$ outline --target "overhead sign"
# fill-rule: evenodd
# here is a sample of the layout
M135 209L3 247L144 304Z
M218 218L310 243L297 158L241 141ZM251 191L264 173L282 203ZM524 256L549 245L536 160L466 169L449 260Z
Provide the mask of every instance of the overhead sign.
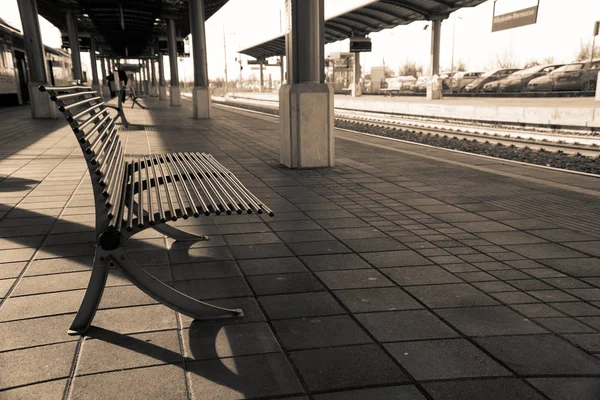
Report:
M510 29L528 25L535 24L537 20L539 5L515 11L499 15L494 15L492 27L492 32L495 32Z
M371 52L372 48L371 38L361 37L353 37L351 38L350 39L350 52Z

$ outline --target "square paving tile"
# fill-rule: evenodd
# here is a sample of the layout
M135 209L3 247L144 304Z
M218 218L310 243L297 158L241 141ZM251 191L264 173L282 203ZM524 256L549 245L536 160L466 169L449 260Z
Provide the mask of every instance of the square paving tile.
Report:
M234 257L239 260L244 259L266 258L275 257L283 257L292 256L292 254L284 244L261 244L257 245L237 246L230 247Z
M247 277L255 293L260 296L262 295L277 294L291 293L308 292L324 290L324 288L318 280L314 278L311 273L280 274L260 275Z
M518 379L512 378L503 378L499 379L492 379L441 382L427 383L423 385L434 400L455 400L459 399L480 400L539 400L545 399L542 395L538 394L535 390Z
M77 373L81 375L156 365L182 362L183 360L180 350L179 338L176 330L129 335L122 335L113 332L93 327L88 334L95 339L85 339L79 358Z
M304 256L300 259L313 271L345 270L354 269L362 269L369 268L369 265L361 258L354 254L335 254L331 255Z
M420 255L417 252L410 250L404 251L392 251L368 253L362 253L360 255L376 267L380 268L395 267L428 265L433 264L431 261Z
M346 290L335 291L334 293L344 304L351 312L355 313L381 311L393 311L400 310L421 309L423 307L403 290L396 287L385 287L383 288L374 288Z
M468 336L480 336L543 333L547 331L527 319L506 307L502 306L487 306L483 307L469 307L437 310L438 314L454 327Z
M600 276L600 258L574 258L570 259L558 259L542 260L541 263L574 277L596 277Z
M297 351L291 354L292 359L310 390L314 391L349 388L372 385L378 385L408 382L408 379L386 354L381 351L376 345L358 345L360 346L342 347L324 349Z
M600 374L600 361L580 350L563 340L551 335L527 335L525 336L511 336L479 338L476 341L510 368L523 375L532 375L591 374Z
M600 396L600 378L596 377L570 377L566 378L558 377L550 378L531 378L527 380L552 400L568 400L572 399L583 400L597 400Z
M132 399L185 398L187 395L184 371L179 365L165 365L97 374L78 377L73 383L72 398L97 400L123 398Z
M328 317L321 317L274 321L273 325L278 336L287 350L295 350L324 347L350 345L368 343L372 342L366 333L348 316L332 316Z
M370 227L366 227L362 228L349 228L331 229L328 231L339 239L343 240L348 239L362 239L369 238L386 237L386 235L378 229Z
M444 323L440 319L430 312L425 310L418 310L414 311L402 311L375 313L359 314L355 316L363 326L380 342L403 341L429 339L436 339L458 337L457 333Z
M476 377L511 376L511 373L471 343L463 339L450 339L445 340L407 342L386 344L385 347L392 355L415 379L420 380L450 379Z
M457 283L462 282L462 280L451 274L439 266L421 266L419 267L387 268L382 270L387 276L399 285L404 286L421 285L447 283Z
M0 389L4 389L59 378L68 377L74 359L77 342L69 342L64 343L37 347L0 353L0 371L2 371L2 378L0 381Z
M467 284L443 284L439 285L434 285L407 287L406 290L415 296L427 306L433 308L462 307L496 305L498 302L482 292Z
M305 293L265 296L259 297L259 301L263 306L267 314L270 319L276 319L306 317L311 317L340 314L345 314L345 312L339 304L329 293L323 292L313 292L311 293Z
M269 258L263 259L241 260L238 263L246 275L278 274L285 273L304 272L308 271L296 257L285 257L283 258Z
M492 243L500 245L512 245L521 244L540 243L544 243L547 241L541 238L524 232L516 231L511 231L507 232L497 232L479 233L478 236Z
M288 244L289 248L295 253L300 256L307 255L321 255L330 254L351 253L352 251L347 247L338 241L316 241L314 242L294 242Z
M372 268L371 269L328 271L316 272L317 276L321 279L328 288L332 290L341 289L348 289L365 288L378 287L393 286L393 283L378 271Z
M376 388L362 389L313 395L315 400L426 400L425 396L413 385L404 385L400 386L396 386Z
M216 358L234 357L277 352L281 350L269 326L265 322L243 323L233 323L225 326L222 322L196 321L191 324L189 329L182 332L184 354L187 358L198 360Z
M545 244L532 244L512 245L504 246L509 249L509 250L534 260L569 258L584 257L585 254L578 252L567 247L552 243L547 243Z
M24 386L19 387L2 391L2 398L5 400L40 399L61 399L63 397L67 382L66 378L57 380Z
M397 240L390 238L381 237L381 238L350 239L342 241L349 247L356 252L367 252L384 251L403 250L407 247L401 243Z

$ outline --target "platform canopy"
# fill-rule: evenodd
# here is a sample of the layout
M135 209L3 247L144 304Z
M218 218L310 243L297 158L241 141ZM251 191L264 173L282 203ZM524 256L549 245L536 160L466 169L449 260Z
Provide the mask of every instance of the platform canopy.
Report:
M375 0L357 8L325 20L325 43L330 43L356 36L362 36L400 25L405 25L420 20L446 19L450 13L464 7L474 7L487 0ZM285 56L285 36L283 35L260 44L241 50L240 53L259 59L263 59L274 56Z
M39 14L45 18L63 32L67 32L66 19L66 12L72 12L77 19L81 47L85 48L86 38L92 37L96 39L97 48L104 54L116 57L142 57L150 55L160 38L166 39L166 20L172 18L177 22L177 36L184 37L190 33L188 0L37 0ZM204 0L206 20L226 4L228 0ZM62 47L69 47L68 39L64 39Z

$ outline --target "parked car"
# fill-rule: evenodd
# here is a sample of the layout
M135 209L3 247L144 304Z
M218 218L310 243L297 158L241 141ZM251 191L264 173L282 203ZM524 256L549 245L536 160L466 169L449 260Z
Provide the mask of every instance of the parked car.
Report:
M486 84L492 82L502 79L519 70L515 68L509 68L507 69L500 69L488 72L482 75L478 78L466 86L465 89L466 92L477 92L481 91Z
M535 66L524 70L518 71L499 81L498 91L503 92L519 92L527 89L528 83L532 80L549 74L558 68L562 67L562 64L549 64L545 65Z
M531 91L581 91L579 90L590 91L595 90L597 82L598 74L600 71L600 59L595 59L592 61L586 61L578 62L562 66L545 76L531 80L526 88Z
M501 80L498 80L488 83L485 84L482 89L483 92L487 92L488 93L493 92L497 92L499 91L499 87Z
M430 80L430 76L420 76L415 83L413 87L413 92L418 93L422 92L426 92L427 88L427 86Z
M480 77L484 72L458 72L454 74L451 80L451 87L453 92L460 92L464 90L466 86L472 82Z

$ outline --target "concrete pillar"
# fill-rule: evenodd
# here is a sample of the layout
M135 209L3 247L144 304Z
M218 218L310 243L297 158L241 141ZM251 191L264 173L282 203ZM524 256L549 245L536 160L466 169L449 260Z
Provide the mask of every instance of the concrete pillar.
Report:
M263 65L263 61L259 62L260 76L260 86L259 91L262 92L263 92L264 88L264 82Z
M180 106L181 101L180 96L180 92L178 72L176 40L176 32L175 21L172 19L167 19L167 33L170 68L171 75L170 90L170 106Z
M100 86L98 78L97 62L96 51L96 46L95 39L91 36L90 56L90 60L92 72L92 82L91 86L93 90L98 91L96 92L102 97L102 92Z
M107 67L106 69L107 59L104 57L100 57L101 72L102 76L102 80L100 84L102 95L104 99L110 99L110 88L108 87L106 77L107 79Z
M71 51L72 66L73 70L73 75L74 79L78 81L82 81L83 77L80 54L78 31L77 30L77 22L71 11L66 11L66 18L68 34Z
M47 93L43 93L38 90L39 86L47 83L48 81L45 56L39 23L37 9L37 4L35 0L18 0L18 5L23 29L25 50L29 72L29 79L28 88L32 118L58 118L59 115L55 104L51 101Z
M431 75L439 75L440 53L441 29L442 19L438 19L436 20L432 20L431 45L430 59L431 67Z
M158 87L156 79L156 70L155 63L156 61L154 57L152 57L151 60L151 96L156 97L158 96Z
M150 59L146 59L144 63L147 81L146 84L146 92L148 96L151 96L151 78L150 63Z
M290 29L286 36L287 83L281 87L279 94L281 138L280 162L288 167L296 168L330 167L334 165L334 139L333 132L334 126L333 109L334 103L333 88L324 82L324 0L287 0L287 8L291 25Z
M204 12L204 0L189 0L190 22L192 41L192 48L194 67L193 109L193 118L200 119L206 119L211 117L211 97L209 87L206 48L205 13Z
M165 79L164 72L164 56L163 54L159 52L158 60L159 78L159 100L165 100L167 99L167 95Z
M281 85L283 85L285 81L284 69L285 59L284 61L284 56L280 56L280 81Z
M351 87L351 93L352 97L360 97L362 94L362 88L360 84L361 71L360 58L360 53L355 51L353 59L353 83Z

